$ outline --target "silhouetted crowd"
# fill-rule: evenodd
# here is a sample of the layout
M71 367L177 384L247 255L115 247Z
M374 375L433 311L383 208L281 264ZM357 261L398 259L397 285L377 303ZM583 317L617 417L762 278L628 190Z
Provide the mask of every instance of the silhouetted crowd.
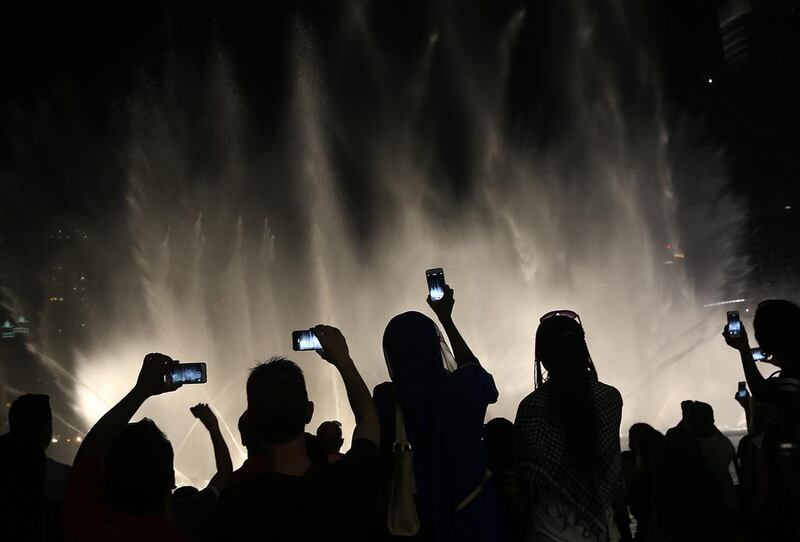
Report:
M492 377L474 355L453 321L454 291L447 285L442 300L427 299L441 326L417 311L394 316L386 327L382 344L390 379L369 392L340 330L323 324L312 329L323 349L316 352L339 372L356 424L348 451L340 453L344 440L340 422L326 420L313 435L305 431L315 411L301 369L291 360L276 356L251 369L246 385L247 407L237 425L248 458L235 470L216 417L209 406L201 403L189 409L209 433L217 470L206 487L176 487L172 445L152 419L130 420L150 397L179 389L167 376L178 362L161 353L148 354L130 391L94 425L84 437L71 468L48 459L45 452L53 434L49 401L46 395L22 395L9 408L9 433L0 437L0 540L135 541L427 541L488 542L513 541L749 541L800 540L800 307L786 300L766 300L758 306L753 324L757 343L777 370L766 379L754 360L746 330L722 332L727 345L739 352L747 384L735 397L746 413L748 432L736 446L716 427L711 405L690 399L681 403L682 420L664 434L642 422L629 427L629 451L621 451L620 435L623 400L617 389L602 382L589 352L580 315L566 309L542 315L536 334L534 390L521 401L514 422L499 417L484 424L487 408L500 394Z

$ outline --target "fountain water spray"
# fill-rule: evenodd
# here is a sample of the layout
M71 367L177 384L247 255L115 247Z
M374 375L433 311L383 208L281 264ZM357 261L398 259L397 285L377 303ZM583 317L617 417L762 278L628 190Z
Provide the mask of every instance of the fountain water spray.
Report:
M74 358L76 386L77 407L89 425L132 384L143 355L158 350L184 361L207 361L209 382L150 400L144 409L176 443L176 464L193 480L210 477L212 455L187 408L207 400L221 417L231 441L239 439L229 428L245 408L244 384L248 368L274 354L290 353L290 332L324 322L340 327L369 386L388 378L380 346L383 328L393 315L412 308L425 312L425 268L442 266L456 293L455 317L469 343L496 380L502 396L488 415L513 418L519 401L533 388L533 337L540 314L566 306L580 312L601 379L618 387L626 398L624 425L643 420L665 427L680 417L679 401L691 397L714 403L721 425L739 426L744 419L731 399L738 370L718 335L725 318L701 306L724 288L725 269L734 263L739 210L725 195L723 177L713 168L692 181L704 185L706 198L681 200L669 151L681 145L663 115L657 78L646 56L637 61L636 84L644 105L634 109L624 102L617 75L597 40L604 30L588 11L573 6L570 47L563 54L565 121L557 142L543 147L519 136L506 102L510 73L526 69L514 63L514 52L529 17L523 10L511 16L505 32L477 58L454 26L443 24L421 44L417 65L399 83L355 3L333 54L323 55L314 32L299 22L293 34L290 78L285 115L256 157L251 149L248 101L239 92L234 68L219 54L205 86L187 103L170 87L147 87L131 104L132 129L126 160L128 175L127 213L120 218L131 242L116 245L103 266L118 284L91 324L96 336ZM312 353L292 354L304 371L316 410L310 429L327 419L341 419L348 434L353 424L336 371ZM437 114L434 81L442 69L458 81L463 169L452 168L440 133L452 133ZM705 254L717 262L699 291L677 257L694 235L702 236ZM372 102L348 105L337 81L354 63L371 83ZM198 156L194 140L214 140L213 152ZM199 123L182 114L188 106L208 112ZM618 5L611 2L617 30L627 28ZM681 223L680 216L710 217L698 224ZM356 156L357 167L342 166Z

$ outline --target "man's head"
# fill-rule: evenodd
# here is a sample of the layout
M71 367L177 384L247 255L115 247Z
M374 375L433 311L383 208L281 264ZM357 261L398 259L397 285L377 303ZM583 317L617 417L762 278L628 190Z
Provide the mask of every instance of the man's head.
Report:
M515 462L514 449L514 425L510 420L503 418L494 418L487 423L484 427L484 441L487 459L487 466L493 474L498 474L503 470L513 466Z
M641 441L644 437L650 427L648 424L642 423L634 423L629 429L629 437L628 444L631 451L638 454L641 447Z
M10 433L35 443L45 450L49 445L52 438L52 415L49 400L49 396L41 394L23 394L13 401L9 410L8 418Z
M316 435L320 442L326 453L330 454L339 452L344 442L341 423L337 421L325 421L317 428Z
M682 421L686 421L688 423L690 420L694 405L695 402L692 400L683 400L680 404L682 415Z
M760 347L766 352L774 357L776 364L783 366L785 363L800 362L800 333L800 307L790 301L779 299L762 301L757 308L753 323L756 339Z
M305 426L313 417L313 403L309 401L302 370L293 361L280 357L274 357L252 369L247 381L248 416L249 422L255 432L268 444L285 444L303 435Z
M247 449L248 457L263 455L263 451L261 443L261 439L255 431L251 422L249 413L246 409L245 411L238 420L238 428L240 435L242 445Z
M700 401L696 401L692 413L694 421L701 425L713 425L715 422L713 407L709 404Z
M173 462L173 450L169 441L152 420L145 418L138 422L128 424L120 435L114 440L104 458L106 473L106 498L110 507L115 511L135 515L159 515L162 511L165 500L175 485Z

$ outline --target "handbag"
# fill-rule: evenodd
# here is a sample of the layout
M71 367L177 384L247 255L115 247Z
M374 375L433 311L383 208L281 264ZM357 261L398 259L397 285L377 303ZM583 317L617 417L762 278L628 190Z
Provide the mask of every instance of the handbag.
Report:
M395 437L393 447L393 469L388 501L387 528L392 535L401 536L415 536L420 531L420 522L415 500L416 488L412 450L407 438L404 419L396 394L393 393L394 399L395 421Z

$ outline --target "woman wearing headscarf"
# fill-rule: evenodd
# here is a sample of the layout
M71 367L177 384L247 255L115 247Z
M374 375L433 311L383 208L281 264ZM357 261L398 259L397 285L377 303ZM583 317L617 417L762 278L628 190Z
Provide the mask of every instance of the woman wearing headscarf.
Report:
M388 517L385 506L378 515L377 521L384 532L426 541L492 542L503 539L499 508L489 478L482 439L483 427L487 406L497 400L498 394L492 376L480 365L451 318L454 301L453 290L446 285L443 298L437 301L427 300L442 325L453 349L452 353L435 323L419 312L408 312L395 316L386 327L383 339L384 354L392 381L377 385L374 395L382 427L381 463L384 486L390 490ZM407 488L407 500L398 494L398 489ZM414 464L403 469L403 457Z
M515 423L515 432L522 499L527 517L526 542L602 542L620 539L613 522L613 505L622 484L619 430L621 421L622 399L617 389L599 382L586 344L579 316L575 312L563 310L550 312L542 317L536 335L536 389L520 403ZM548 379L543 379L540 364L547 371Z

